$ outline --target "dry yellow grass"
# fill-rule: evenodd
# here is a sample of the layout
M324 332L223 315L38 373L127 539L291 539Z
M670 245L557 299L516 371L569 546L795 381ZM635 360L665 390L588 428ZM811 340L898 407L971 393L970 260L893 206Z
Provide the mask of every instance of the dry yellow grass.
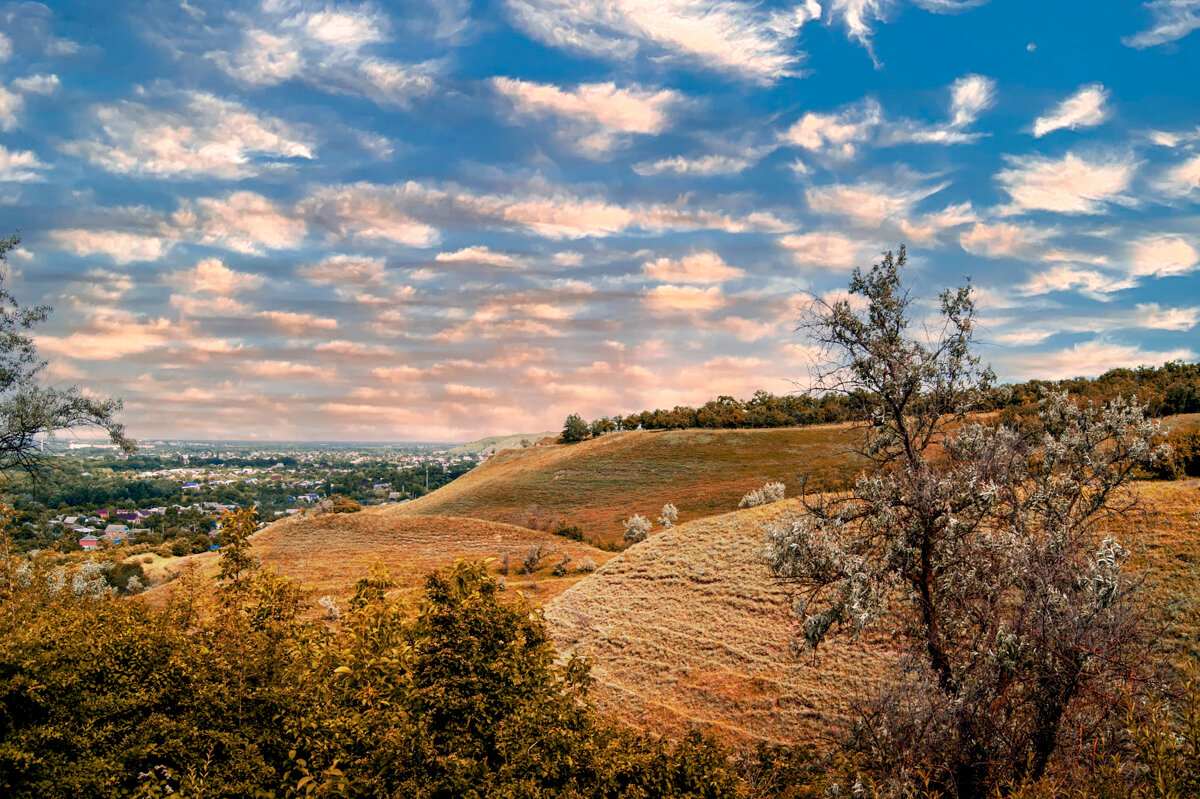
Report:
M798 492L802 472L811 474L810 491L843 488L861 467L861 462L847 451L854 430L845 425L753 430L636 431L612 434L572 445L547 445L503 452L466 475L416 501L382 509L381 513L463 516L517 524L533 506L579 527L591 538L610 543L621 540L621 521L636 513L655 519L667 501L677 505L680 523L734 510L743 495L770 480L785 482L791 495Z
M625 720L658 733L676 734L697 725L735 743L818 741L846 721L854 700L871 694L888 675L896 656L884 636L840 640L821 651L817 660L796 657L789 648L793 631L785 588L770 578L760 556L764 541L764 524L782 514L798 510L798 502L789 501L692 522L654 535L608 562L602 569L549 604L545 612L550 631L564 654L576 653L593 658L596 704Z
M344 597L351 594L355 581L364 576L376 559L384 564L402 591L413 591L421 585L425 575L452 564L457 559L481 560L495 558L490 570L498 573L507 554L512 566L504 582L537 604L550 600L586 575L577 568L587 559L600 566L613 555L581 543L519 527L474 519L433 516L407 516L358 513L289 518L270 525L252 536L251 553L264 565L301 582L301 587L318 596ZM216 570L216 552L150 564L161 575L166 568L176 572L195 570L210 577ZM539 568L531 574L520 574L522 559L530 547L544 545L546 553ZM571 558L566 576L553 576L552 570L565 554ZM169 589L169 583L151 592L160 597Z
M658 733L676 734L695 726L711 730L736 745L762 740L821 744L846 721L855 703L873 694L888 677L897 656L886 634L878 633L861 640L842 636L827 643L815 661L793 655L788 649L793 631L785 589L770 578L760 556L767 521L798 508L795 501L700 520L656 535L626 551L546 607L547 624L561 651L593 657L596 704L631 723ZM1133 568L1145 577L1145 596L1173 618L1172 643L1195 649L1200 589L1200 481L1139 483L1136 489L1143 501L1142 511L1112 531L1132 552Z

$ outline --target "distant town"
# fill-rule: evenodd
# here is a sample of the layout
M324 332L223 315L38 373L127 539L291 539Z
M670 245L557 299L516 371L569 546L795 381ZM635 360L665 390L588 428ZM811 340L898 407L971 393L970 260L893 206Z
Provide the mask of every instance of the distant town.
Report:
M222 515L236 508L255 507L262 523L321 507L336 498L340 503L353 502L361 506L409 501L450 482L493 454L494 449L446 444L359 444L211 442L154 440L139 442L138 452L126 454L107 444L82 441L48 442L42 447L41 474L12 486L17 516L15 543L22 549L91 550L137 543L168 544L176 556L218 547Z

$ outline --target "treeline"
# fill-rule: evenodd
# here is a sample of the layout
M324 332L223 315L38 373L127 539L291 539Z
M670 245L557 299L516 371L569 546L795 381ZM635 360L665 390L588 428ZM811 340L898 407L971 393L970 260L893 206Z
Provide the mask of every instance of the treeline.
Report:
M576 415L570 416L564 425L562 440L567 443L620 430L651 430L696 428L733 429L788 427L866 420L864 409L871 405L864 394L776 395L759 389L748 401L724 395L699 407L677 406L671 409L646 410L622 416L602 417L589 423ZM1037 380L992 387L978 407L983 411L1012 409L1020 414L1030 410L1052 392L1067 391L1073 396L1100 404L1119 396L1136 396L1153 417L1200 412L1200 364L1169 362L1160 367L1146 367L1113 369L1096 378L1077 378L1055 381Z

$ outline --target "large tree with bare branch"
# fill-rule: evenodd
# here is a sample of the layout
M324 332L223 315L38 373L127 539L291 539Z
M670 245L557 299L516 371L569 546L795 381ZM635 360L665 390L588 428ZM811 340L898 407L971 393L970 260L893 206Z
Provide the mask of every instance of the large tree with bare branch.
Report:
M35 473L40 465L40 440L59 431L83 427L99 428L107 432L111 441L127 451L135 446L115 417L122 405L118 400L89 396L73 386L48 385L43 378L47 362L39 357L30 331L47 318L52 309L47 306L22 306L3 285L7 275L7 254L19 245L21 239L16 235L0 239L0 474L16 470Z
M807 511L782 520L768 530L770 567L795 588L802 648L817 648L828 636L880 625L898 635L904 654L894 687L867 705L851 737L864 762L896 788L920 773L954 797L985 797L1002 785L1042 777L1071 735L1071 747L1096 738L1115 705L1110 701L1135 674L1146 639L1122 565L1126 552L1106 530L1134 505L1130 486L1136 467L1166 454L1152 445L1156 429L1136 403L1119 400L1102 408L1073 404L1064 394L1047 397L1036 422L1008 426L971 415L993 376L972 353L975 311L970 285L940 294L940 324L914 328L916 303L902 283L904 247L866 272L855 269L848 299L813 303L802 327L827 355L817 381L820 387L853 395L868 405L859 451L871 464L847 495L806 498Z

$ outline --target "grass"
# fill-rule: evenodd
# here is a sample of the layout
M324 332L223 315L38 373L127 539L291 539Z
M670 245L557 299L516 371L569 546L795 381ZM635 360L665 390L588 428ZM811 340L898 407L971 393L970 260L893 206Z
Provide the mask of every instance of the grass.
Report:
M429 516L407 516L358 513L289 518L268 526L251 537L251 552L262 564L301 582L301 586L316 596L329 595L342 599L352 593L355 580L365 576L376 559L385 565L401 591L412 592L420 587L426 574L451 565L456 559L495 559L490 570L499 574L506 554L512 566L502 577L509 588L519 591L536 604L548 601L579 581L586 574L578 568L587 559L600 566L613 555L575 541L519 527L474 519ZM146 567L179 571L195 569L206 575L215 574L217 553L206 553ZM539 568L529 574L520 574L521 562L530 548L541 545L546 549ZM570 557L565 576L553 576L553 568L565 555ZM169 583L153 591L160 594L169 589Z
M678 734L699 725L737 746L763 740L787 743L828 741L851 717L856 703L874 694L898 657L886 633L876 632L859 639L839 635L825 644L815 660L794 655L788 647L794 632L785 589L770 577L760 558L766 524L783 514L800 510L796 501L715 516L654 534L647 541L631 547L547 606L546 621L563 654L576 653L592 657L596 704L633 724L659 733ZM1137 483L1142 509L1112 531L1131 552L1131 569L1169 625L1164 644L1170 652L1196 651L1200 617L1200 480Z
M861 467L860 461L846 453L854 430L844 424L811 427L749 430L636 431L612 434L573 445L548 444L525 449L505 451L432 494L382 513L460 516L520 524L533 508L581 528L589 539L610 545L622 539L621 521L638 512L654 520L668 501L678 506L680 523L734 510L743 495L770 480L785 482L791 494L798 493L802 472L810 474L810 491L845 487Z
M770 577L759 555L764 543L764 525L783 514L799 510L797 501L784 502L712 517L658 533L608 562L603 568L546 606L546 620L562 652L592 657L596 704L632 724L670 735L699 726L737 745L761 740L794 743L827 737L849 718L855 698L865 697L886 680L896 656L885 635L841 640L822 650L817 659L796 657L791 650L793 627L785 588Z

